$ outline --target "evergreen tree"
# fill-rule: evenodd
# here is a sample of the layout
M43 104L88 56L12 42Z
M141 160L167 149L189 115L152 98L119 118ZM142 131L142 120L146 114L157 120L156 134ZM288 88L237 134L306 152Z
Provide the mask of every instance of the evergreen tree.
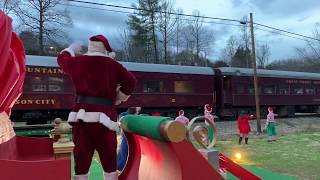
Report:
M250 55L250 51L248 48L247 50L241 46L239 46L235 54L232 58L230 64L231 67L238 67L247 68L251 68L252 66Z
M135 15L131 15L128 22L129 26L132 31L131 39L133 47L138 48L138 52L136 54L145 58L146 62L150 62L159 63L159 58L157 46L156 24L157 22L157 13L160 9L158 0L139 0L137 8L141 9Z

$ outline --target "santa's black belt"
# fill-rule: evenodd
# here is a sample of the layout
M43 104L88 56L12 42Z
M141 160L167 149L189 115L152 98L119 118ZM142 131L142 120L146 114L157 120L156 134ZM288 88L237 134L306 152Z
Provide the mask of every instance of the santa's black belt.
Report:
M112 100L107 98L103 98L90 96L84 96L80 95L82 96L76 96L76 103L78 103L91 104L96 105L111 106L112 104Z

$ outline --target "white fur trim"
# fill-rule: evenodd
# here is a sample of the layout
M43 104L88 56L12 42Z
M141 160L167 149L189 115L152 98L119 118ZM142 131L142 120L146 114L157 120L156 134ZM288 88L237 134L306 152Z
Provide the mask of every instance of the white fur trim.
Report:
M88 180L89 178L89 173L85 174L77 175L74 175L74 180Z
M110 52L108 53L109 57L110 57L114 59L116 56L115 52Z
M99 122L110 129L110 130L117 131L119 130L119 126L117 122L112 121L105 113L99 112L85 112L85 110L80 108L78 112L71 112L69 113L68 122L77 122L80 120L81 120L87 123L92 123Z
M118 174L115 170L115 172L109 172L111 173L104 172L104 180L118 180Z
M92 56L104 56L108 57L107 53L105 52L107 51L103 52L89 51L83 55Z
M109 52L109 56L106 50L105 53L101 52L97 52L89 51L88 52L83 55L92 56L99 56L108 57L114 59L115 57L116 56L113 57L112 55L111 57Z
M73 49L69 47L64 49L61 51L61 53L65 51L70 53L70 54L73 58L75 55L75 53Z

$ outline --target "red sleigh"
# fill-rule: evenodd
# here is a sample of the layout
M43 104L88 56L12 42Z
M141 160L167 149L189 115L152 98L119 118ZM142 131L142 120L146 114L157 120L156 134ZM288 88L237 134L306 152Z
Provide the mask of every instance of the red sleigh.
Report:
M19 180L23 179L42 180L58 180L71 179L71 163L70 158L55 159L52 140L48 138L32 138L15 136L9 116L12 107L16 99L20 96L25 75L25 59L24 48L22 43L14 32L12 32L11 18L7 16L0 10L0 84L1 88L0 95L0 179L9 180Z
M52 139L46 138L37 138L23 137L15 136L8 141L4 143L0 144L0 174L1 179L12 180L28 179L37 180L44 180L42 179L51 180L71 180L71 163L70 158L59 159L55 159L53 151L53 143Z

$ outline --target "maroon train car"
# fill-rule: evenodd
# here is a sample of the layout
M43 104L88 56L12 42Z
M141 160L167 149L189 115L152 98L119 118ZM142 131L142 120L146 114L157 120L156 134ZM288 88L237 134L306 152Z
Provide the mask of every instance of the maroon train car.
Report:
M257 71L260 103L262 110L262 115L267 114L267 107L270 106L274 107L279 116L293 116L295 112L319 112L320 100L320 74L316 73L294 72L288 71L266 70L258 69ZM223 89L216 91L221 91L222 100L221 104L223 107L222 116L230 114L236 115L241 109L246 109L254 113L255 111L254 84L253 86L253 69L241 68L224 67L222 68L218 68L223 78Z
M154 64L136 63L122 62L123 65L129 70L134 73L138 80L138 82L134 92L128 102L122 104L118 107L123 108L131 106L142 106L145 113L150 113L159 112L163 115L172 117L176 116L179 109L184 109L189 116L195 116L203 113L202 106L207 103L213 105L215 104L214 71L208 67L198 67L174 65Z
M27 66L26 71L26 76L23 88L23 93L20 98L16 102L14 108L13 106L12 119L15 121L27 121L27 124L46 124L48 120L52 120L56 117L62 113L64 117L67 115L66 110L70 109L74 96L74 91L71 80L68 76L67 77L64 73L57 65L55 58L38 56L27 56L26 63Z
M152 114L150 113L158 112L165 116L170 116L175 117L179 109L184 109L189 116L192 117L202 113L202 106L207 103L215 105L214 71L208 67L198 67L171 65L135 63L127 62L121 62L126 68L134 73L138 80L137 85L132 95L128 101L118 106L118 111L120 112L131 106L139 106L143 107L143 113ZM16 121L27 121L27 124L39 124L47 123L47 120L52 120L56 117L66 118L72 106L73 100L75 95L71 79L66 76L58 66L55 57L37 56L27 55L27 73L22 96L18 99L13 109L12 119Z

